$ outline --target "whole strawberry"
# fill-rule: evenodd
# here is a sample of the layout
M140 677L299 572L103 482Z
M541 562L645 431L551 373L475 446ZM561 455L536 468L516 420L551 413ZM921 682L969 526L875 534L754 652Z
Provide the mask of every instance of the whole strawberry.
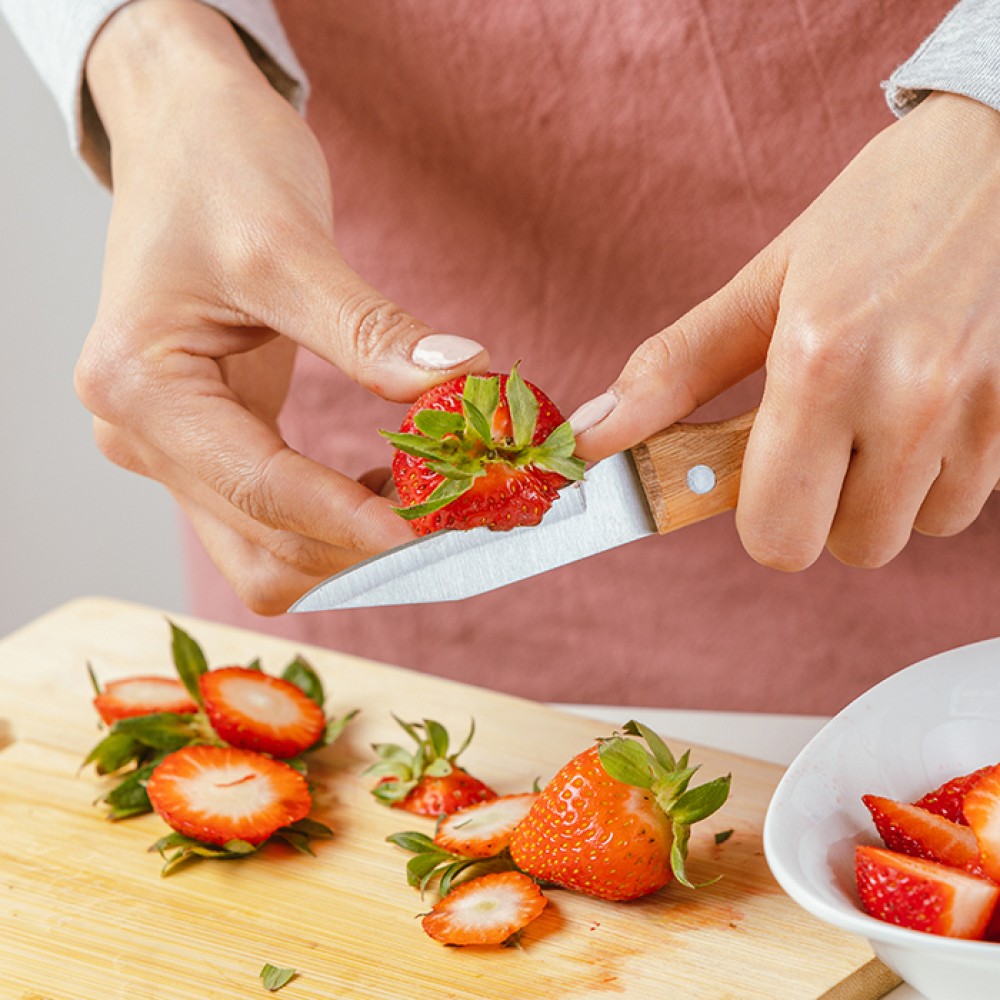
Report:
M497 530L538 523L567 481L583 479L584 463L573 456L575 443L572 431L550 399L536 387L524 381L515 365L510 375L462 376L426 391L408 411L399 432L381 432L397 449L392 462L393 479L403 505L398 511L422 535L445 528L467 529L482 526Z
M638 723L629 722L623 732L644 738L649 750L638 741L617 734L578 755L562 768L543 790L524 820L514 829L508 848L517 867L538 879L607 900L633 900L658 890L674 877L684 885L692 886L684 871L690 826L716 811L728 797L730 777L722 777L695 788L687 788L697 768L689 766L687 752L677 761L657 734Z

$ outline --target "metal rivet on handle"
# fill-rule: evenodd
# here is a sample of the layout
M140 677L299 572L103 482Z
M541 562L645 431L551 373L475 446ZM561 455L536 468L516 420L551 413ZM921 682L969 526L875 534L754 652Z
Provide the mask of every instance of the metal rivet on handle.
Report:
M709 493L716 485L716 476L713 469L705 465L696 465L688 470L686 480L688 488L694 493L699 495Z

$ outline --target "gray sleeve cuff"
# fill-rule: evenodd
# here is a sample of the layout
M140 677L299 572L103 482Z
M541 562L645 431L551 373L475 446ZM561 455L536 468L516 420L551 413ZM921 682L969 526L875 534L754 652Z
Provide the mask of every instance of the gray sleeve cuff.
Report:
M68 128L73 149L101 183L110 187L110 155L108 139L86 87L84 69L91 44L107 20L130 0L87 0L69 3L64 0L0 0L0 9L37 70L55 98ZM203 0L229 18L238 31L252 57L273 86L299 111L303 113L308 95L308 80L292 49L270 0Z
M889 106L898 117L915 108L931 91L942 91L967 96L1000 111L1000 0L961 0L911 57L893 72L888 81L883 84Z

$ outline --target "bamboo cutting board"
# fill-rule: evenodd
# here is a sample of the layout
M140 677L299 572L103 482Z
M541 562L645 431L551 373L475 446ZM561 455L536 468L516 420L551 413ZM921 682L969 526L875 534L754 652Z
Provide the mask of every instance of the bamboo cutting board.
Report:
M6 719L11 742L0 754L0 997L23 1000L238 1000L267 995L257 976L264 963L297 968L299 975L279 993L283 1000L487 1000L610 997L802 1000L824 996L871 1000L890 988L865 942L816 922L782 893L768 872L760 841L765 808L782 769L766 763L695 747L705 778L733 771L733 795L722 811L694 829L689 872L699 881L721 872L721 882L695 892L675 885L634 904L609 903L551 890L545 913L525 931L522 949L445 948L426 938L414 916L429 907L404 881L405 854L384 840L401 829L432 829L432 823L376 804L359 772L372 759L370 743L397 739L390 711L410 719L437 718L460 736L474 715L478 735L463 760L501 793L527 790L536 777L546 780L570 757L626 721L593 722L515 698L253 633L175 616L201 644L212 667L262 658L264 669L276 673L299 652L323 675L331 713L362 709L341 740L315 755L309 771L318 784L313 815L335 829L335 839L317 842L315 859L275 846L240 862L199 862L161 879L159 858L145 849L167 830L152 814L111 825L93 802L105 785L91 770L79 773L79 762L99 737L85 665L89 660L103 681L136 673L172 673L165 615L151 609L103 599L85 599L62 607L0 642L0 719ZM716 846L714 834L732 828L732 838Z

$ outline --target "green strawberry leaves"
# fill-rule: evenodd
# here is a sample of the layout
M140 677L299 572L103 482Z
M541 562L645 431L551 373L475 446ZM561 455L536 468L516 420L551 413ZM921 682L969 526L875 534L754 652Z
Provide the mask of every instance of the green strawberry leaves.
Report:
M177 673L188 692L197 705L202 706L203 702L198 682L199 677L208 670L208 664L204 654L197 642L187 633L173 623L168 621L171 631L172 640L171 645L174 663Z
M686 872L686 858L691 826L716 812L726 801L730 792L731 776L718 777L704 784L691 788L689 783L700 765L689 766L689 750L676 760L664 741L654 731L632 719L623 728L623 733L600 741L598 753L602 766L613 779L651 791L660 807L672 823L671 867L678 882L692 889L697 886L688 879ZM639 739L629 739L625 736L635 736ZM709 885L713 880L698 885Z
M264 988L271 992L275 992L291 981L297 975L297 970L293 968L278 967L266 962L259 974Z
M489 858L474 858L456 854L439 847L428 835L414 831L406 831L387 836L387 841L413 854L406 866L407 883L411 886L419 889L422 895L433 880L438 879L438 894L442 899L461 880L495 871L517 870L507 849Z
M379 431L396 449L423 460L442 480L421 503L393 509L407 520L414 520L441 509L467 493L491 464L502 463L514 468L535 467L558 474L569 480L581 480L584 475L585 463L574 456L575 438L567 421L554 429L541 444L533 445L539 413L539 400L524 380L516 363L506 381L505 401L510 416L511 434L509 438L500 439L494 433L494 421L500 404L500 379L496 376L467 376L464 385L460 413L429 408L418 411L412 419L418 433Z

